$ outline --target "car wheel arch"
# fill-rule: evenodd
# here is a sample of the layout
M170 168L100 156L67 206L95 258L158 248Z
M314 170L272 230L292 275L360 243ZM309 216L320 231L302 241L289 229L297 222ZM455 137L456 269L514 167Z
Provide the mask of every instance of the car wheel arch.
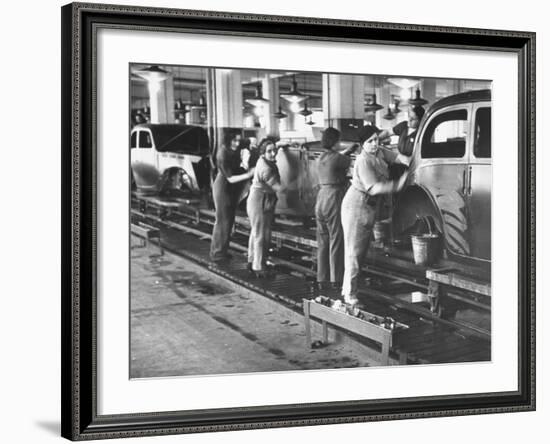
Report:
M453 229L449 234L447 223L448 218L444 217L443 211L438 204L435 195L426 187L415 183L407 187L398 197L392 216L393 233L398 236L414 225L417 219L426 216L432 216L438 230L443 237L443 243L445 250L454 256L469 257L468 242L464 233L460 233ZM467 251L458 250L462 245ZM457 246L457 248L454 248L451 241ZM450 241L449 236L453 237Z

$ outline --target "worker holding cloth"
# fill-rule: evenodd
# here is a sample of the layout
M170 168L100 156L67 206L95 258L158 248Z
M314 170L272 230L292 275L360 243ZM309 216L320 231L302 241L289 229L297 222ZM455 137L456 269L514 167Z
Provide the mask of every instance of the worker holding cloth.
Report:
M239 132L233 131L227 133L224 138L224 142L218 151L216 157L216 164L218 171L212 187L213 198L215 207L215 222L213 230L210 253L210 257L212 261L219 261L231 258L228 252L231 233L234 225L235 215L242 186L241 182L249 179L253 176L254 170L245 171L241 166L241 156L240 152L241 136Z
M340 286L342 282L344 271L344 239L341 220L341 203L346 191L347 183L347 172L350 166L351 160L348 155L355 150L356 145L340 153L335 149L340 139L340 133L337 129L330 127L322 132L321 145L324 150L317 162L317 169L320 187L317 196L315 209L317 246L317 281L320 289Z
M248 259L249 269L259 277L264 277L268 274L265 268L268 250L271 240L271 233L277 199L276 193L282 190L279 172L275 161L277 153L276 141L268 138L263 140L259 146L260 157L257 162L247 202L247 212L251 225L248 250Z
M424 107L419 106L415 106L408 112L408 120L400 122L392 128L381 131L378 139L382 141L394 135L398 135L398 142L397 146L399 154L399 163L393 164L390 168L390 177L395 178L399 177L409 166L411 158L413 152L414 144L420 122L425 113Z
M379 129L373 125L362 127L359 137L362 148L360 155L356 159L351 184L347 191L343 200L341 212L344 237L344 273L342 293L345 303L352 304L357 304L358 280L362 261L366 255L369 245L373 226L375 222L381 195L393 193L401 190L408 174L404 173L398 180L388 180L389 175L387 161L393 162L398 160L396 154L388 150L379 150L378 139Z

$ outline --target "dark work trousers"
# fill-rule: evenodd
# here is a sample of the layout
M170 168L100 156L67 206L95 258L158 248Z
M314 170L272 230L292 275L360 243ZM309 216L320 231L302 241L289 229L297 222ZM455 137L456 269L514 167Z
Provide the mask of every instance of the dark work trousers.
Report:
M218 172L212 188L216 217L212 235L210 254L211 260L220 260L228 257L228 252L231 234L233 228L240 190L241 188L239 183L235 184L230 184L222 173Z
M260 271L265 268L265 265L271 240L272 225L273 223L277 198L276 194L263 191L263 190L252 187L247 202L247 212L250 222L251 229L250 231L248 251L248 262L252 264L252 269L256 271Z
M322 185L317 196L315 211L316 218L317 252L317 282L326 282L341 283L343 278L344 270L344 239L341 218L341 206L342 200L345 194L345 188L341 185Z

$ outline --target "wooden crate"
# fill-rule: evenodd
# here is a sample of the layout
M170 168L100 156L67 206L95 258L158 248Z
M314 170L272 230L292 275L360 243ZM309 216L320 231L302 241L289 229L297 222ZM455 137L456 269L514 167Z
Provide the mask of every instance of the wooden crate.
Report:
M382 347L381 354L381 365L389 365L389 352L392 345L392 338L395 331L408 328L408 326L399 322L395 322L395 329L383 327L384 317L379 316L362 310L358 310L361 314L363 319L327 306L309 299L303 299L303 306L305 321L306 338L308 346L311 346L311 334L310 317L316 318L322 321L323 333L323 342L328 342L328 324L339 327L345 330L374 341L380 343Z

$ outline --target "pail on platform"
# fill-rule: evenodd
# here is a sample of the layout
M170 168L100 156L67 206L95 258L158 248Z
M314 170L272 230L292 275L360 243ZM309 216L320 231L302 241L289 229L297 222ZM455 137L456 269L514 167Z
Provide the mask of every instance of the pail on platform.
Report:
M424 218L429 231L429 233L411 235L413 253L415 264L420 265L432 265L440 259L441 249L441 240L440 235L432 231L431 221L427 218Z
M420 265L430 265L434 263L439 259L440 247L440 238L438 234L421 234L419 235L412 235L412 245L415 264Z

